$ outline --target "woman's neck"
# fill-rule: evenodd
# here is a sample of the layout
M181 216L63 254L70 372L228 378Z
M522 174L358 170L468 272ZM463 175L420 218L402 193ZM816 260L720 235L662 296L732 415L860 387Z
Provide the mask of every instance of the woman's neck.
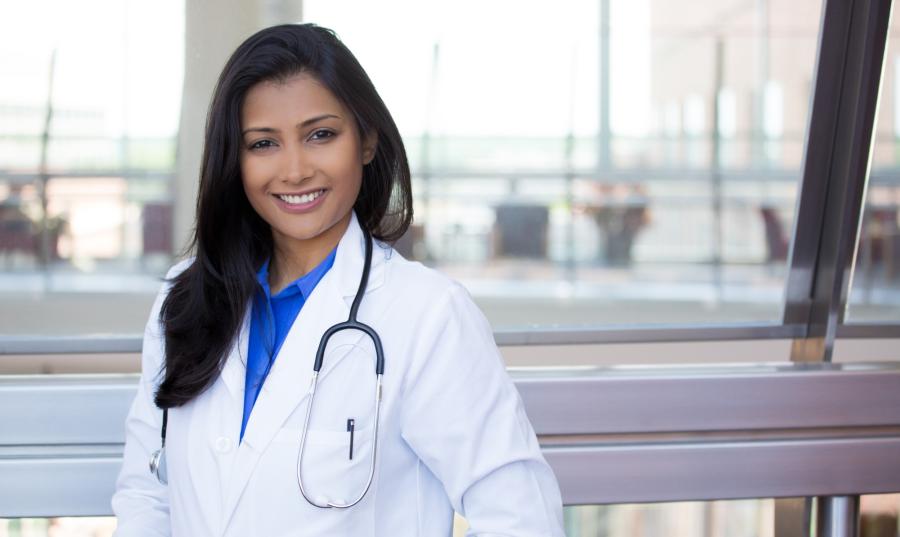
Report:
M337 245L348 227L350 220L349 215L315 238L303 240L294 239L273 232L274 249L269 265L268 279L272 295L276 294L297 279L309 273L325 259Z

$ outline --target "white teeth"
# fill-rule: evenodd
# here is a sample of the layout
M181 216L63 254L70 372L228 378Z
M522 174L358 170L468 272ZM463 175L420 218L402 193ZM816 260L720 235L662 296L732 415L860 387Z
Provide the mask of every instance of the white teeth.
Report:
M311 193L300 195L278 195L279 198L286 202L290 204L303 204L310 203L321 195L325 190L320 190Z

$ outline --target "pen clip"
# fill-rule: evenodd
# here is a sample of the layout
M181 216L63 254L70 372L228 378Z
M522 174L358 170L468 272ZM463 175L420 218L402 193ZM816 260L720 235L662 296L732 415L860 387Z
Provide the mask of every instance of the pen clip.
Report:
M349 449L349 460L353 460L353 447L354 437L355 423L355 419L351 418L347 418L347 430L350 434Z

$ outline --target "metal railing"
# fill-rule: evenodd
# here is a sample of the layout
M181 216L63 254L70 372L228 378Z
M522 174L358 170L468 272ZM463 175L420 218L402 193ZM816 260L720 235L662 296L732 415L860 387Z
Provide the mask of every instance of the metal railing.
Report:
M757 498L819 497L818 527L832 535L854 535L859 494L900 492L900 363L844 365L823 364L535 369L511 370L547 458L556 473L567 505ZM0 453L0 517L107 515L122 451L124 420L137 383L134 375L102 376L41 376L0 378L0 423L4 424Z

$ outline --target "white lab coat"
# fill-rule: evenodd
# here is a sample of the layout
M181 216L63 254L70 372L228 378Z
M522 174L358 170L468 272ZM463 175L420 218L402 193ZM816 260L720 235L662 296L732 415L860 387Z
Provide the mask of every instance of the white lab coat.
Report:
M297 317L258 396L242 441L238 441L243 405L249 314L219 377L209 389L186 405L169 411L167 442L168 487L160 485L148 470L149 457L160 444L161 411L152 403L165 353L158 314L166 289L159 294L145 332L140 387L127 419L124 459L112 505L118 520L117 537L294 536L412 537L450 535L454 509L468 519L471 536L563 536L559 485L542 455L518 394L504 368L488 323L462 286L376 242L368 285L358 317L379 332L386 357L375 476L371 489L360 503L346 510L313 508L299 493L295 468L315 353L325 328L346 320L364 264L363 235L354 216L337 249L334 265L318 284ZM330 346L320 375L303 464L304 484L312 495L343 501L353 499L366 481L372 449L374 362L359 335L347 334ZM353 461L349 459L348 417L356 420ZM170 271L169 278L187 265L183 262Z

